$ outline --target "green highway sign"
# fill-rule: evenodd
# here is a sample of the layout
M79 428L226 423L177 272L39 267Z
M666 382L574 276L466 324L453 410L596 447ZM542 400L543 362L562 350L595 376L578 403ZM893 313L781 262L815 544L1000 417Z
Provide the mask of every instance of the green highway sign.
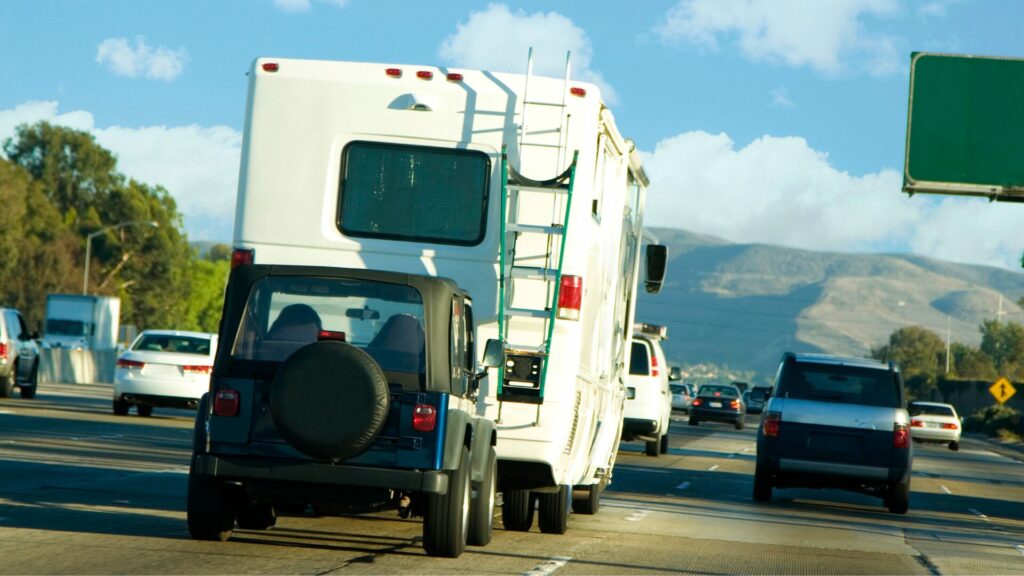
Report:
M1024 59L1019 59L924 53L914 52L911 57L910 89L903 191L910 193L931 193L981 196L992 200L1024 202Z

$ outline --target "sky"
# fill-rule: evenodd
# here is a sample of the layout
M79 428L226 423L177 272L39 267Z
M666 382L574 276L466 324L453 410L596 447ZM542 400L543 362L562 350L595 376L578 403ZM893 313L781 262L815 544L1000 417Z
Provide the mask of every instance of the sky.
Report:
M91 132L99 143L117 155L119 171L142 182L163 185L177 201L190 240L231 241L247 83L245 73L254 58L263 56L434 65L524 73L529 46L535 49L535 72L561 77L566 50L573 52L573 77L598 84L622 134L636 142L650 179L646 225L679 228L743 243L758 242L827 251L914 253L941 259L1020 270L1024 245L1024 206L951 196L908 196L901 192L911 51L924 51L1024 58L1024 0L623 0L474 2L465 0L149 0L0 0L0 45L6 55L0 80L0 141L12 136L17 125L44 120Z

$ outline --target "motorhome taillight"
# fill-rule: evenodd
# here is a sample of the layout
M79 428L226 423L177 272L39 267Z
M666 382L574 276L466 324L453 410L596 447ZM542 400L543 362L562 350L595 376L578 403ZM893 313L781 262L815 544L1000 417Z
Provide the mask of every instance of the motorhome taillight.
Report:
M116 368L125 368L123 369L137 368L139 369L144 368L145 364L144 362L126 359L118 359L116 363Z
M583 97L586 96L586 89L579 87L570 87L570 93L575 96Z
M463 74L459 73L448 73L446 76L446 80L454 82L460 82L464 79Z
M430 432L434 430L436 423L437 412L434 406L427 404L418 404L414 407L412 423L414 430L420 432Z
M254 263L254 249L244 249L236 248L232 251L231 260L231 268L233 269L241 265L250 265Z
M181 367L184 374L188 374L205 375L209 375L212 371L212 366L208 365L186 365Z
M232 389L226 388L221 388L216 391L214 396L213 411L215 415L220 416L232 417L238 414L240 406L240 397L238 392Z
M262 69L266 72L277 72L279 69L279 64L274 62L268 62L262 64Z
M417 71L416 76L421 79L429 80L433 78L433 72L429 71Z
M581 307L583 291L583 287L582 278L578 276L564 275L561 278L557 308L557 317L562 319L575 320L579 320Z
M387 76L395 78L399 78L403 75L401 69L397 68L387 68L385 72Z
M656 355L652 353L651 357L650 370L650 376L659 376L660 372L658 364L658 360Z
M780 435L781 427L781 412L766 412L762 425L763 433L765 437L777 437Z
M320 330L318 333L318 341L333 341L346 342L346 333L342 331Z
M908 448L910 443L910 432L908 426L901 424L894 424L893 446L896 448Z

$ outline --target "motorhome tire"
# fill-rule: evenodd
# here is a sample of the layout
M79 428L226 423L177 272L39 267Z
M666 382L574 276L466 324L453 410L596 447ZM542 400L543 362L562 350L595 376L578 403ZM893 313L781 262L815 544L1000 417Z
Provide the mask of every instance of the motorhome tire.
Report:
M602 489L602 483L597 483L589 485L575 488L572 504L572 511L576 513L591 515L596 514L600 507L600 500ZM575 493L577 491L586 493L584 497L576 497Z
M503 490L502 520L504 528L511 531L529 531L533 523L534 513L534 503L530 490Z
M539 494L539 507L538 524L541 532L551 534L563 534L567 531L569 514L570 513L572 488L568 485L559 486L558 492L544 493Z
M476 546L485 546L492 540L495 501L496 481L496 455L495 448L490 447L488 453L483 476L476 490L476 495L472 500L470 514L468 538L468 544Z
M226 541L231 535L234 525L234 512L231 499L226 487L214 477L195 474L195 456L193 455L188 478L187 497L187 523L189 532L194 540Z
M449 473L449 488L447 493L443 495L430 494L427 498L427 504L424 511L423 534L424 549L429 556L456 558L464 551L467 542L471 500L470 453L464 446L458 467Z
M295 352L281 365L270 387L270 409L275 425L283 437L295 448L312 457L333 460L342 460L358 455L370 447L383 427L388 415L390 396L387 380L380 366L363 350L342 342L324 341L308 345Z

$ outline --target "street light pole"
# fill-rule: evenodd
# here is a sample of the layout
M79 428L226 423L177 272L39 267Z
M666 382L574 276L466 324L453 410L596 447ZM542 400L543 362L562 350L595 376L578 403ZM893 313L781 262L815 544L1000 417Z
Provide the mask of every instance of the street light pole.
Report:
M106 227L102 229L87 235L84 269L82 295L88 295L88 283L91 255L91 243L93 238L112 230L130 226L142 225L154 227L160 226L157 221L131 221L121 223Z

